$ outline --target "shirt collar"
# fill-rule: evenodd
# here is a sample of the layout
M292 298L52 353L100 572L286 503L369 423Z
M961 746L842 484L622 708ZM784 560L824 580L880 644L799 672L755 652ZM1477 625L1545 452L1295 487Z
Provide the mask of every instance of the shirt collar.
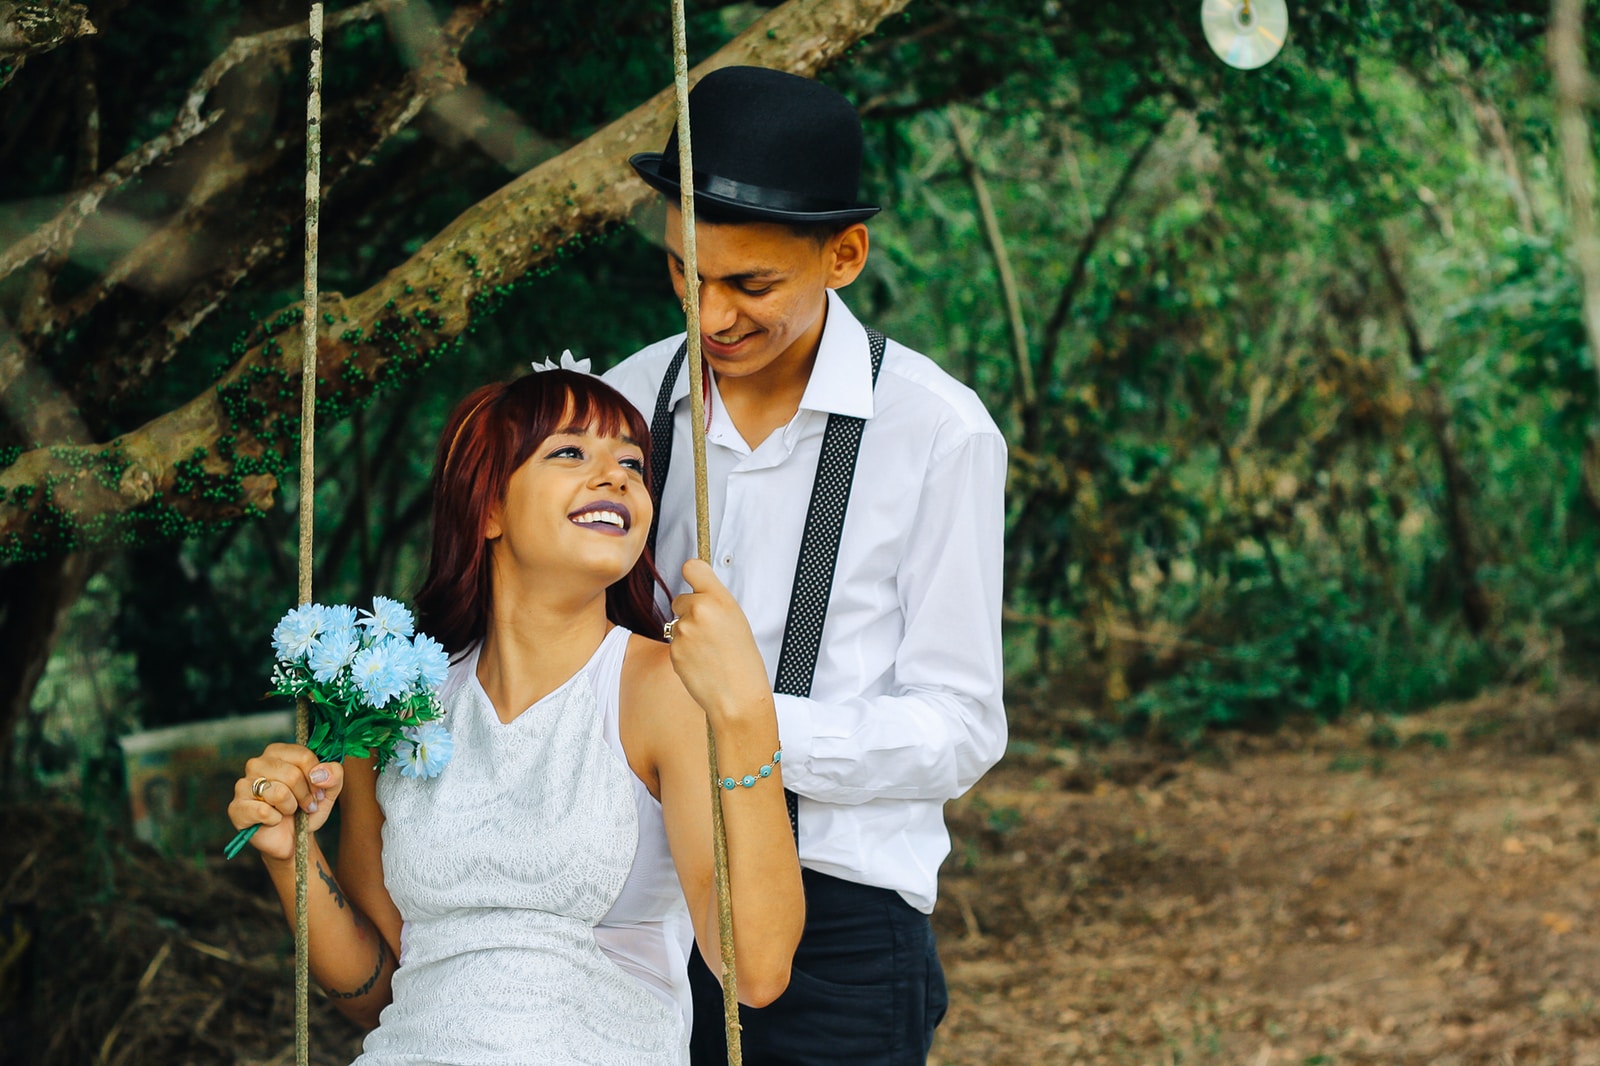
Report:
M874 394L869 345L865 329L833 289L828 289L825 326L815 363L800 403L800 409L870 419L874 410ZM686 364L678 376L670 396L670 403L674 407L689 395L690 375Z
M869 419L874 412L874 394L869 345L865 329L833 289L827 289L827 317L816 360L800 405L801 409Z

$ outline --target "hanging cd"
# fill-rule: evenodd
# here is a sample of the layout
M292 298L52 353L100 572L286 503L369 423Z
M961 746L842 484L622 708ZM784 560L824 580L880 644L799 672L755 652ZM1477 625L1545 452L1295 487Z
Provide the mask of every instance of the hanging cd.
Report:
M1286 0L1203 0L1201 12L1203 32L1212 49L1227 65L1240 69L1255 69L1272 60L1283 47L1288 27Z

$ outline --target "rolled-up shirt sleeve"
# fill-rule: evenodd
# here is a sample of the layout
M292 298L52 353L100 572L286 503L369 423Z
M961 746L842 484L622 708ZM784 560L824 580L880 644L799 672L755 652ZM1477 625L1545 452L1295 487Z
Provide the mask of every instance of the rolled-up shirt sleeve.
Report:
M834 804L857 804L880 798L946 800L962 795L1003 755L1007 739L1000 630L1006 446L998 432L973 433L930 467L895 582L905 625L895 658L891 691L834 702L788 695L776 696L784 749L784 785L804 797Z

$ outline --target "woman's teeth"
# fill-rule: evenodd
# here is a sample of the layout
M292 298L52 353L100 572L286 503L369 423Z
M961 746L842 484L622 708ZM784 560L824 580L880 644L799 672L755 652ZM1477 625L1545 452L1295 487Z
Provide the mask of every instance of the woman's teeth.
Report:
M625 528L625 523L620 514L612 511L595 511L576 516L572 521L582 524L605 523L621 528Z

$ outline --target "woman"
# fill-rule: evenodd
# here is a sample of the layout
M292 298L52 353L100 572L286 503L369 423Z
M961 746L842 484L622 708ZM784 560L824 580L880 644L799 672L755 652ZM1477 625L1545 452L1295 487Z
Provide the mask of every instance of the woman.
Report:
M228 810L235 825L263 824L254 839L288 914L294 908L292 814L303 804L317 829L338 801L342 811L337 875L314 843L310 862L310 969L345 1015L371 1028L359 1066L405 1063L686 1063L688 924L705 958L719 958L705 724L712 724L721 771L739 777L771 765L770 778L723 794L741 1000L762 1006L783 991L804 918L799 868L782 794L777 725L767 673L742 611L706 564L690 561L667 643L653 597L656 578L643 549L654 510L647 488L648 430L640 414L609 386L585 373L551 370L479 389L461 402L444 429L435 468L433 550L418 606L419 628L441 641L454 659L442 696L455 753L438 778L418 779L376 770L371 760L321 765L306 747L274 744L247 765Z

